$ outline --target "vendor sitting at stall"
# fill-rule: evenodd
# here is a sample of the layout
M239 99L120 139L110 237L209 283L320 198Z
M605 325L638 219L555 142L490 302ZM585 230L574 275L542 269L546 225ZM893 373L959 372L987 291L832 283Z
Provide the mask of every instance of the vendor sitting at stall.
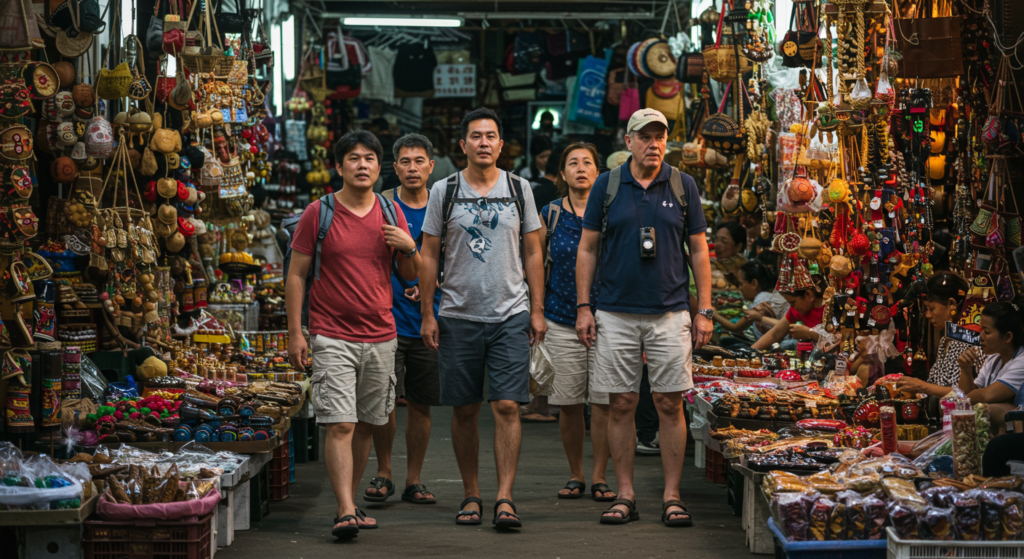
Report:
M970 399L972 404L988 403L995 433L1001 431L1004 426L1004 415L1014 408L1013 404L1024 381L1024 317L1018 304L998 302L987 305L981 316L981 348L971 347L958 354L957 361L959 371L958 386ZM949 393L951 387L928 383L911 377L902 377L897 384L898 389L909 392L926 394L941 397ZM978 356L983 352L985 356L980 369L977 365Z
M717 226L714 237L714 247L715 257L711 259L713 274L713 280L723 276L727 285L735 287L739 284L737 273L739 269L747 260L743 255L747 245L747 230L737 221L726 221ZM720 288L725 286L716 281L713 285Z
M773 344L782 342L788 335L797 340L817 341L820 334L812 329L822 323L823 309L824 304L817 287L812 280L804 259L794 258L785 262L781 270L779 282L777 287L791 307L780 321L750 347L757 350L769 349Z
M740 266L736 275L739 281L738 290L745 301L751 301L750 308L754 309L763 304L769 306L773 295L772 287L777 283L777 279L769 268L757 261L747 261ZM768 329L761 330L758 325L748 316L745 309L744 316L734 323L717 311L713 314L713 321L721 326L723 330L734 335L718 342L725 347L738 344L747 345L759 339Z

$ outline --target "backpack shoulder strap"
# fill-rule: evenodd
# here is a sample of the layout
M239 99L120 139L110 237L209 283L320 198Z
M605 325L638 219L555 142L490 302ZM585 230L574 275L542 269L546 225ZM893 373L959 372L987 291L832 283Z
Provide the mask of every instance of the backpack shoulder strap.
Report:
M670 186L673 195L682 212L682 219L684 230L682 250L685 264L689 265L688 253L687 249L689 236L688 229L688 196L682 178L682 172L677 169L673 168L670 175Z
M522 178L510 172L506 172L508 179L510 191L510 195L519 211L521 224L524 220L523 209L524 202L522 184Z
M447 177L442 209L443 213L441 228L439 257L438 264L438 284L440 285L444 283L446 243L446 239L448 223L452 213L454 205L454 198L459 186L459 171Z
M316 244L314 267L314 279L319 280L320 274L322 245L325 238L332 225L335 211L335 195L331 193L320 198L319 229Z
M601 235L602 240L606 237L607 231L607 219L609 208L616 197L621 184L622 166L613 168L609 172L609 177L603 201L603 211Z
M551 254L551 241L553 236L553 232L558 223L562 207L560 201L553 201L548 206L548 214L546 218L547 231L545 241L546 252L545 253L545 286L550 282L551 271L553 262Z
M393 201L382 194L375 194L381 207L386 223L392 226L397 226L397 214ZM389 190L389 192L393 192L393 190Z

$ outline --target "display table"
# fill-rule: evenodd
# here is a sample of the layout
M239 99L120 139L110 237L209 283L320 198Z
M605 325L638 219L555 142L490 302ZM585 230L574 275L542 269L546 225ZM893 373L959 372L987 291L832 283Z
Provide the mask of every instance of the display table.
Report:
M98 498L95 494L77 509L29 511L0 511L0 527L12 528L18 540L18 549L9 555L10 550L5 550L3 556L20 559L79 559L82 554L82 522L92 514L95 509Z
M743 476L743 499L742 526L746 534L746 543L751 553L758 554L774 554L774 548L773 535L766 524L771 517L768 500L763 496L761 484L765 474L734 463L732 468Z

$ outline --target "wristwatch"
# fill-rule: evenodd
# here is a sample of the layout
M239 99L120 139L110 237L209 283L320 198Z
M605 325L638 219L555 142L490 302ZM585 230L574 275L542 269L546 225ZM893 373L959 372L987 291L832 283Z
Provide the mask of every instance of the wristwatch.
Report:
M411 251L407 253L403 253L403 255L407 258L412 258L416 254L418 249L414 247Z
M713 308L707 308L703 309L699 309L696 313L710 320L713 316L714 312L715 312Z

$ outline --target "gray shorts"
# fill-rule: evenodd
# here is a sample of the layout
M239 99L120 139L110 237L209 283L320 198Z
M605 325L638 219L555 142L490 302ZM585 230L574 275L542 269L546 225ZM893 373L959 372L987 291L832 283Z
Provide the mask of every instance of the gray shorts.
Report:
M363 422L375 425L385 425L395 404L395 357L397 340L375 343L364 343L328 338L322 335L314 335L312 339L313 373L311 380L311 401L318 424Z
M687 310L657 314L639 314L598 311L595 316L597 330L596 359L596 371L590 386L592 390L613 393L639 392L645 357L648 368L652 392L681 392L693 387L692 372L691 318Z
M439 356L440 400L442 405L451 406L467 405L483 401L485 378L488 384L487 401L510 400L525 404L530 402L529 384L530 374L529 313L524 311L498 323L484 323L446 317L439 317Z
M396 394L415 404L434 406L440 406L440 390L438 366L438 353L426 347L422 338L398 336L397 349L395 360L395 371L397 379Z

